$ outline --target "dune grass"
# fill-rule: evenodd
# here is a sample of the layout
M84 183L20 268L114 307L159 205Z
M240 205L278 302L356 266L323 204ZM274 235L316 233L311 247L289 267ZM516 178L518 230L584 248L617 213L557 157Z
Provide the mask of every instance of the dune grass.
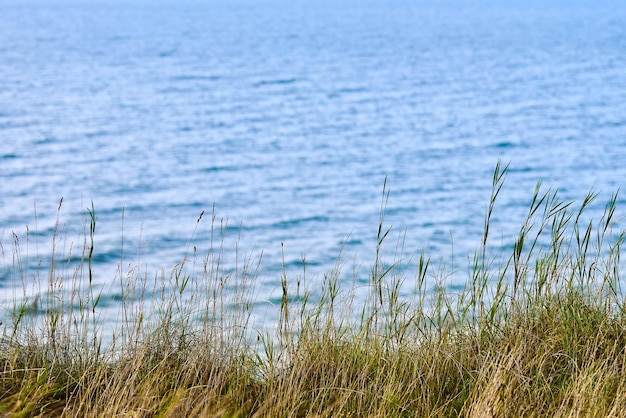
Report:
M509 255L490 253L490 220L508 169L497 166L482 239L470 264L468 285L461 292L451 293L434 286L447 272L434 269L424 254L408 270L401 259L385 262L381 249L390 232L383 221L388 192L384 189L377 245L366 302L355 303L356 287L339 281L339 266L323 278L319 292L302 289L285 272L280 278L281 301L274 333L256 333L250 326L258 264L246 258L235 269L225 269L218 225L215 242L204 260L202 271L188 275L183 261L155 285L133 272L120 279L121 326L115 330L109 343L103 345L99 290L92 284L92 259L96 217L92 207L81 263L73 270L60 275L53 265L47 275L45 300L17 301L0 342L0 412L3 416L262 417L395 417L626 416L626 322L620 256L625 233L613 231L617 194L611 197L601 218L583 221L586 209L597 196L591 193L579 204L561 201L557 193L537 187ZM13 260L18 277L20 268L19 245L15 244ZM408 284L414 287L411 298L400 296Z

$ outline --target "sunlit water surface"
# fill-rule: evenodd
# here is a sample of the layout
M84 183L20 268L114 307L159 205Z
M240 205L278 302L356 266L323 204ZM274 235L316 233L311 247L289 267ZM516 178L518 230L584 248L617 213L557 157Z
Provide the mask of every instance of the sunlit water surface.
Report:
M468 279L468 261L481 239L493 171L499 159L511 169L495 210L491 229L494 245L510 249L538 181L559 190L563 199L580 201L591 188L602 193L589 214L598 218L611 194L624 185L626 149L626 9L610 1L531 2L513 6L510 2L434 1L275 1L143 2L85 1L27 2L10 0L0 3L0 231L2 258L0 293L3 308L10 310L17 298L47 294L54 239L58 273L69 284L85 247L90 245L88 208L97 216L92 264L93 284L102 295L101 308L117 311L125 280L137 273L151 283L166 276L186 257L186 270L198 275L211 246L211 214L215 215L214 249L221 245L220 228L226 232L222 260L225 273L249 259L256 274L254 295L260 306L279 305L281 272L286 271L291 286L305 277L313 287L334 267L341 251L341 281L346 285L355 281L364 299L375 252L384 180L390 193L384 224L393 227L384 247L384 261L414 262L422 251L447 270L446 287L460 289ZM86 264L73 279L84 286L88 276ZM408 293L415 268L408 267ZM255 321L264 322L262 310Z

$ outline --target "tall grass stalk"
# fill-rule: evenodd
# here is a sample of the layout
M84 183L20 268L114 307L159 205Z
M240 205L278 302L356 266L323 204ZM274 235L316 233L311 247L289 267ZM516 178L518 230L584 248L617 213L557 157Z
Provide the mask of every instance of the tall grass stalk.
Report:
M285 268L276 280L281 296L274 333L258 332L250 321L255 309L255 281L260 277L261 255L240 254L239 246L226 248L227 222L211 211L209 251L200 255L191 240L185 258L170 271L149 276L138 268L118 270L120 325L105 343L102 333L108 322L101 315L104 290L94 282L97 216L93 203L88 210L82 253L60 248L58 220L53 233L50 266L36 295L25 292L9 312L0 344L0 413L6 416L214 416L243 417L364 416L383 417L626 416L626 319L621 279L621 250L626 234L615 230L617 194L611 196L599 220L585 216L599 195L590 192L580 204L562 200L557 192L536 187L509 254L498 253L491 241L493 218L509 166L496 165L482 236L468 267L468 283L457 295L445 290L446 269L436 269L423 252L414 263L403 258L404 233L400 231L390 262L386 246L393 230L384 217L390 193L385 180L374 247L375 253L365 299L363 289L341 277L342 260L318 282L307 277L305 258L301 275L291 278ZM18 236L13 233L11 273L27 289L32 275ZM235 266L225 265L226 251L234 252ZM197 219L196 228L203 219L204 211ZM316 283L322 290L311 291Z

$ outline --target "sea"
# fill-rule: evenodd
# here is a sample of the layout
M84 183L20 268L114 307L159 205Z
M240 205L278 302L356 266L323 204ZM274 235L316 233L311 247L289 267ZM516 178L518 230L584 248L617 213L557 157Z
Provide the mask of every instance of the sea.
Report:
M609 198L626 184L626 10L621 1L592 0L358 0L0 0L0 306L7 317L18 303L54 292L54 286L91 285L98 291L101 306L112 312L119 308L126 280L138 276L150 283L169 279L182 266L188 274L201 274L207 256L218 254L224 276L249 268L254 279L253 299L261 306L280 306L282 279L290 286L306 282L314 293L324 278L337 277L341 286L356 288L356 300L366 299L377 251L385 263L403 265L409 294L420 256L431 260L428 288L460 289L467 283L473 254L480 246L496 165L509 168L491 218L490 233L494 248L511 249L538 184L577 206L591 190L599 195L586 213L599 219ZM623 228L624 194L617 197L615 229Z

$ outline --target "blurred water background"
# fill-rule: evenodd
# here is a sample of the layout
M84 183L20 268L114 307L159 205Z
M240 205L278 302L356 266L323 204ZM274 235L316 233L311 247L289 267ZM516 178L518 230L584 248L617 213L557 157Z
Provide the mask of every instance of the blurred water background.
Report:
M115 308L123 278L133 268L150 278L169 272L186 256L197 270L211 243L211 212L226 230L224 264L233 267L237 241L239 258L262 256L256 287L258 299L270 303L280 297L279 278L284 268L292 281L303 275L302 258L306 258L306 275L313 280L331 271L341 250L342 280L367 283L374 255L384 179L390 192L385 221L392 229L386 254L392 260L398 235L406 234L398 256L413 261L422 251L451 272L445 286L461 287L467 279L468 258L480 242L493 170L499 159L512 165L496 209L492 228L497 244L510 249L538 181L560 190L563 199L580 201L591 188L602 194L590 214L600 217L605 201L624 184L626 153L626 7L608 0L554 1L389 0L339 1L268 0L170 1L59 0L54 2L5 0L0 2L0 239L1 245L0 306L9 309L17 298L47 290L33 284L49 270L56 221L58 254L80 256L88 232L91 203L97 216L93 264L94 284L103 289L103 306Z

